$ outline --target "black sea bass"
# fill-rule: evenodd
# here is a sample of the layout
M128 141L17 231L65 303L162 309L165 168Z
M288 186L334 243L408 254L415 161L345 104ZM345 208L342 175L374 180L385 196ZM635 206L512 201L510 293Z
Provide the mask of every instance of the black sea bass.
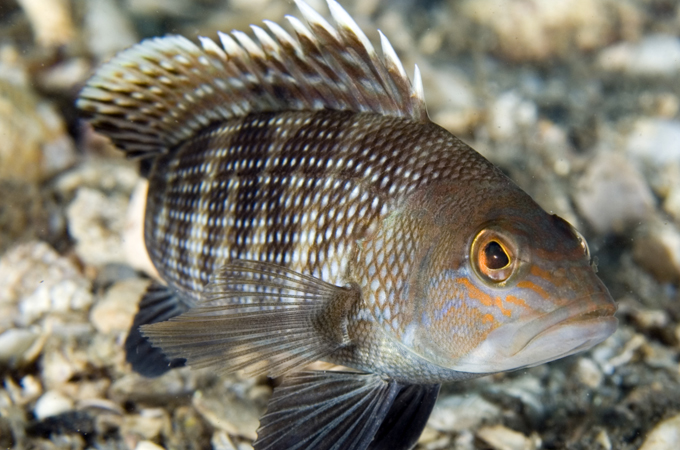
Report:
M180 364L285 377L272 396L258 431L255 449L409 449L416 443L433 406L441 383L540 364L593 347L616 329L615 304L591 267L587 244L565 220L547 213L480 154L428 119L419 71L410 80L386 37L380 34L382 51L378 54L353 20L335 1L328 0L335 27L302 1L297 2L306 23L288 16L292 35L274 22L264 21L266 28L252 27L256 40L241 32L220 35L221 45L202 37L199 46L177 35L148 40L121 53L99 69L80 94L78 106L94 127L129 155L149 159L150 168L144 239L151 259L168 286L155 285L146 293L127 342L128 359L136 370L152 377ZM306 372L301 369L317 360L340 364L357 371Z

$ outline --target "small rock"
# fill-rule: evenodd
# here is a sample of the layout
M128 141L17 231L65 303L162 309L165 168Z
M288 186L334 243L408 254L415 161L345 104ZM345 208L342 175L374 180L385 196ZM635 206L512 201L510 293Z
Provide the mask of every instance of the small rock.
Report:
M12 246L35 239L40 234L48 227L48 220L44 205L44 200L37 185L31 181L12 179L0 179L0 255ZM1 316L6 317L6 315L0 313Z
M166 450L161 446L151 441L145 440L137 443L136 447L135 445L135 450Z
M499 417L501 413L500 409L474 392L473 394L451 396L439 399L436 404L428 421L428 426L436 430L444 432L457 432L475 427L484 421Z
M34 415L38 420L42 420L48 417L57 415L69 411L73 409L73 401L57 391L51 390L53 391L48 391L39 398L34 408Z
M521 401L527 415L537 419L544 416L546 408L543 398L546 389L540 379L534 376L527 375L498 383L491 384L487 388L488 391L498 395L505 396Z
M0 148L0 179L16 179L33 182L38 182L65 169L75 161L75 147L66 130L66 126L61 116L50 104L39 99L30 87L16 84L0 79L0 134L2 141Z
M479 438L485 442L495 450L535 450L541 447L541 439L535 434L530 437L501 425L481 427L476 433Z
M162 404L166 403L170 397L178 398L191 396L197 388L196 379L196 373L187 368L172 370L161 377L155 378L146 378L134 373L129 374L115 380L111 386L109 396L112 400L121 403L128 401Z
M92 54L101 59L105 58L138 42L138 38L128 17L120 8L118 2L111 0L88 0L85 18L85 32L88 37L86 41Z
M606 450L612 450L612 444L608 434L605 430L601 430L597 435L595 439L595 442L599 445L601 449Z
M76 242L76 253L87 264L97 266L109 263L124 263L126 259L121 236L124 230L126 216L128 204L128 197L120 195L106 195L104 192L86 187L78 189L75 198L67 210L68 228L70 234Z
M598 64L605 70L623 72L630 75L643 76L672 76L680 72L680 40L676 36L664 34L648 35L637 43L627 42L616 44L601 51L598 57Z
M130 328L132 324L134 316L138 309L138 305L141 298L149 284L148 280L137 278L121 280L108 289L104 297L95 304L90 313L90 320L97 330L101 333L107 334L113 332L127 332Z
M668 312L664 310L656 309L652 310L648 309L634 309L631 311L632 317L639 327L646 330L656 328L664 328L669 324L670 320Z
M676 120L655 118L645 118L636 121L629 136L626 148L629 155L635 159L641 161L646 165L655 168L661 168L668 164L672 163L677 164L680 159L680 147L677 142L680 142L680 121Z
M222 430L219 430L214 432L211 440L212 450L237 450L237 447L233 443L226 432Z
M0 335L0 363L8 364L12 364L23 359L26 353L36 341L39 338L40 334L32 330L26 329L20 329L14 328L6 331Z
M133 434L139 436L143 439L154 439L160 434L164 427L169 429L170 425L170 420L166 412L161 409L143 409L140 414L125 416L121 429L121 434L126 435Z
M213 393L209 396L204 395L202 391L197 391L193 397L192 404L196 409L213 427L223 430L232 435L242 436L251 439L255 439L257 435L256 431L259 426L259 418L262 412L253 403L244 401L236 396L229 392Z
M506 0L467 0L461 4L460 13L494 33L497 46L493 48L505 58L514 61L534 61L557 56L564 56L575 47L581 50L592 50L603 46L610 42L615 31L616 16L610 13L607 0L530 0L526 1Z
M654 198L651 191L644 178L632 164L622 156L615 153L604 152L595 157L578 182L574 195L574 200L580 212L597 233L602 234L613 232L621 233L631 226L639 223L647 218L654 205Z
M489 134L497 140L502 140L515 137L520 130L535 124L538 116L537 106L532 102L522 98L517 92L511 91L500 95L493 104L490 109L488 123Z
M581 383L593 389L597 388L601 385L603 378L602 372L595 362L591 359L583 357L578 360L575 370L575 375Z
M639 450L677 450L680 446L680 414L678 414L657 424L654 428L647 436Z
M453 450L473 450L476 448L474 444L475 442L475 436L471 431L467 430L463 430L455 437L454 441L454 445Z
M633 254L635 261L653 275L658 281L674 283L680 282L680 230L671 222L664 223L658 220L653 220L640 230L634 241Z
M639 334L635 334L625 344L621 352L607 361L607 367L605 367L605 373L612 373L615 368L630 363L633 359L641 347L645 345L647 341L643 335Z
M33 29L37 43L43 46L50 47L64 45L72 41L76 34L72 19L71 2L63 0L17 0L25 11Z
M37 241L18 245L5 253L0 260L0 305L18 304L21 314L14 317L0 317L0 327L6 321L11 321L24 326L31 324L48 313L86 310L92 302L92 298L90 282L80 272L76 265L69 259L61 256L46 243Z
M57 192L66 198L73 198L78 190L83 186L109 194L118 194L128 198L140 179L137 167L128 161L109 158L105 159L94 158L79 165L75 168L63 174L57 179L55 187ZM122 153L118 151L116 155Z

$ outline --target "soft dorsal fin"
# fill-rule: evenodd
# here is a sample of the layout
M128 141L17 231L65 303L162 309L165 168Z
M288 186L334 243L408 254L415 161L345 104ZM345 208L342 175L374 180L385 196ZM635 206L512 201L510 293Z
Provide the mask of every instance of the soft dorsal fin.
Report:
M410 81L389 41L381 33L382 59L367 38L347 12L334 0L327 1L336 26L332 26L302 0L295 0L309 27L295 17L287 16L296 39L274 22L264 21L268 31L252 25L257 42L243 32L235 31L230 35L219 33L221 47L209 38L200 37L200 47L180 35L146 40L120 53L99 69L82 90L77 105L86 114L96 130L108 136L130 156L149 156L166 151L170 147L190 137L211 123L258 112L318 110L325 109L375 113L409 118L415 121L427 121L427 115L419 73L416 66L414 82Z

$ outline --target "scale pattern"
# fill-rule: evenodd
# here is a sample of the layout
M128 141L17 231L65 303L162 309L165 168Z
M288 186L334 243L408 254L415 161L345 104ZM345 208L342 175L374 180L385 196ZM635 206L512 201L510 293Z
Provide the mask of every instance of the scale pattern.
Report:
M435 125L423 125L399 118L364 113L326 112L256 114L213 127L155 161L151 173L146 218L146 242L153 262L169 282L190 296L198 297L212 274L231 260L242 259L277 263L296 271L317 277L329 283L342 285L348 281L349 267L358 243L367 237L390 214L398 210L409 195L441 178L464 178L469 176L469 164L491 166L465 145ZM410 249L398 244L390 261L400 261L391 271L402 269ZM387 277L384 266L369 265L370 274L383 285ZM392 292L377 290L382 308ZM361 284L371 288L374 279L364 279ZM398 279L400 273L390 273L389 279Z

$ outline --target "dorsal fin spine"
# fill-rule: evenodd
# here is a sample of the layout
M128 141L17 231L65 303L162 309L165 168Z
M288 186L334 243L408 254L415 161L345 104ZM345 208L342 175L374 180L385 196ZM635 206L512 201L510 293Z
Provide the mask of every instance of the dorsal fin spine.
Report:
M269 32L260 27L252 26L257 42L243 32L218 33L221 47L209 38L199 37L200 47L180 35L149 39L120 53L99 69L82 90L77 105L89 118L95 129L108 136L130 156L146 157L165 152L171 147L194 135L208 124L256 112L327 109L374 113L408 118L415 121L427 121L421 78L418 69L411 83L388 40L381 34L383 57L379 57L368 39L348 13L334 0L329 0L329 7L337 28L301 0L295 0L310 28L293 16L286 16L298 41L276 23L264 20Z

